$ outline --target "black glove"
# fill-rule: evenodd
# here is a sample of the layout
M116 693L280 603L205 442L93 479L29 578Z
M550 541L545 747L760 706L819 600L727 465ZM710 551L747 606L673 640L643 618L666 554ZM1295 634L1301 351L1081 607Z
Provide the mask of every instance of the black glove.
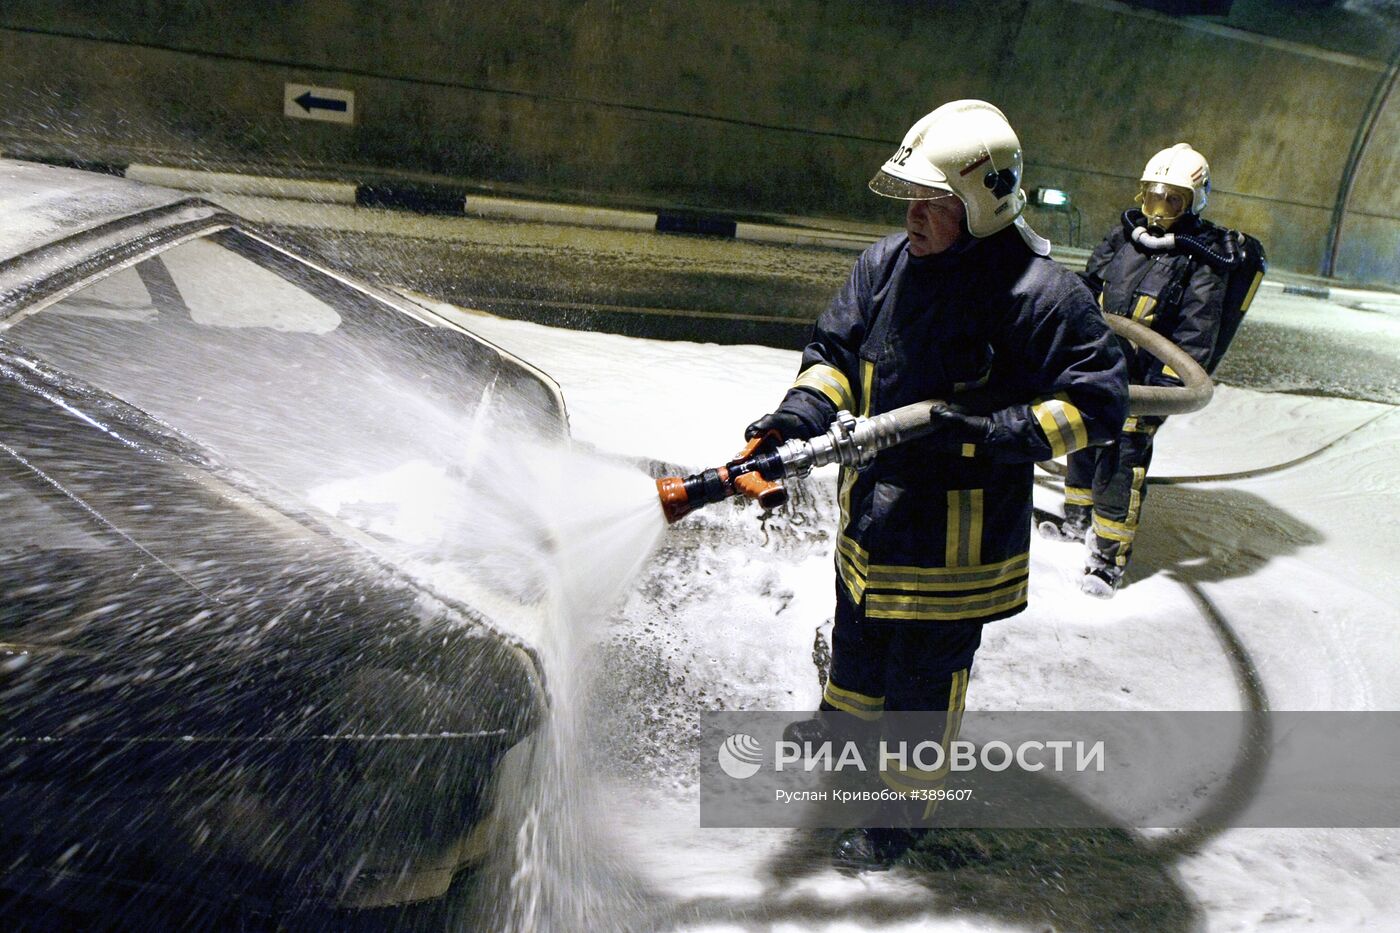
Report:
M763 445L765 448L787 440L803 437L805 426L801 418L789 412L779 411L765 415L748 426L743 433L747 441L757 437L769 435L777 435Z
M992 431L994 423L990 417L968 414L948 405L935 406L930 410L930 421L932 428L928 438L945 445L951 446L969 443L978 444L986 442Z

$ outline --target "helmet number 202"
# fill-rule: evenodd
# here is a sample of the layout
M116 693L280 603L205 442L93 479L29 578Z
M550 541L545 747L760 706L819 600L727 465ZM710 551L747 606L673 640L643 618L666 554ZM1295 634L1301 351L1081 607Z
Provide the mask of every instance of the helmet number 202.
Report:
M906 146L900 146L894 155L889 159L889 163L900 166L904 166L908 159L913 152L913 148Z

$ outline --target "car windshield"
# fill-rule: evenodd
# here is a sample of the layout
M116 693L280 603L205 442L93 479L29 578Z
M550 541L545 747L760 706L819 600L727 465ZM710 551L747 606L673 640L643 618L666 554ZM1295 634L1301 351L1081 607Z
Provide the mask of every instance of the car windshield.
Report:
M435 514L489 438L565 435L562 408L543 379L490 346L451 328L430 326L359 289L238 231L228 230L180 245L102 278L36 312L8 321L3 337L28 353L148 413L209 450L217 461L271 485L304 506L320 509L389 541L433 547Z

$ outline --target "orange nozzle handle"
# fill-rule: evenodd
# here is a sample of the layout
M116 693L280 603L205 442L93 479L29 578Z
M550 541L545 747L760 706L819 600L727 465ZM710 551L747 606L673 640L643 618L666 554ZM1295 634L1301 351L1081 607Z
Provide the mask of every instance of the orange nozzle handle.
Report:
M739 494L758 501L763 508L770 509L783 505L787 500L787 492L780 482L766 480L755 468L755 464L745 462L754 458L758 450L771 434L754 438L736 458L722 467L709 469L687 477L672 476L656 479L656 488L667 523L674 523L696 508Z
M772 509L780 507L788 501L788 494L781 482L768 480L757 473L747 473L736 478L733 483L735 490L746 497L757 501L763 509ZM769 432L752 439L734 459L738 461L745 460L753 456L766 440L771 436L777 438L776 432Z

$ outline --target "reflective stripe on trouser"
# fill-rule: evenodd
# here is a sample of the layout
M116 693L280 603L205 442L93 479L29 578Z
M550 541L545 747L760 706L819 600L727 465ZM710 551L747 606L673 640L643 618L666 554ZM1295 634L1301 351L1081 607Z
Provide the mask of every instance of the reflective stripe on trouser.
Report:
M947 697L944 685L954 671L970 668L981 639L982 623L961 621L925 623L863 619L838 581L835 619L832 635L832 662L824 702L847 712L871 714L861 718L876 718L881 711L914 711L946 709Z
M949 771L948 759L952 744L959 736L970 670L965 668L951 673L939 691L945 696L942 717L931 717L917 733L893 735L890 729L885 730L886 748L904 748L904 761L892 760L880 771L881 780L892 790L921 796L912 798L907 812L922 820L931 819L939 801L927 799L926 794L943 786ZM931 750L919 756L914 751L920 744L936 740L943 751L942 764L935 769L920 768L919 761L930 762L937 754Z
M1092 535L1089 546L1095 558L1113 566L1125 568L1129 561L1146 494L1146 480L1153 452L1153 435L1161 419L1154 419L1154 423L1141 424L1140 429L1122 434L1112 454L1104 453L1096 466L1093 493Z
M1077 533L1081 538L1090 526L1090 515L1092 510L1095 475L1099 460L1107 448L1101 447L1088 447L1068 454L1064 504L1065 527Z
M883 695L877 697L839 686L829 677L823 692L823 704L835 710L851 714L863 720L872 721L879 718L884 709L885 699Z

